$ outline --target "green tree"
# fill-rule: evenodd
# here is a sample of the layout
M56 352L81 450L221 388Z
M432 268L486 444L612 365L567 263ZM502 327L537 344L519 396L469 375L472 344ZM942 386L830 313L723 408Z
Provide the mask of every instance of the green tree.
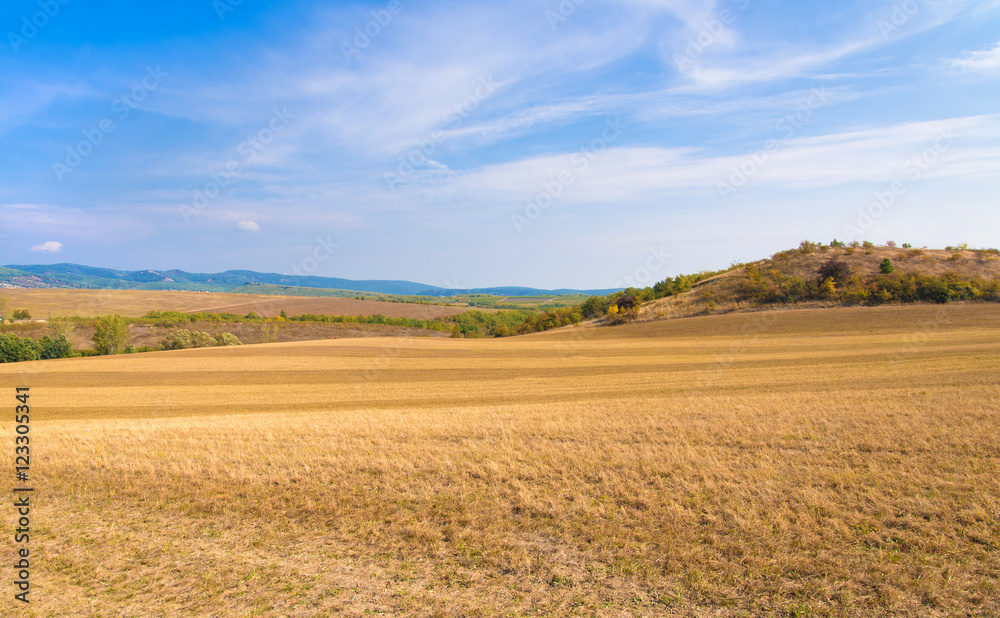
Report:
M72 356L73 352L71 344L64 335L53 336L45 335L39 341L39 359L49 359L64 358Z
M0 363L38 360L40 356L41 348L38 342L33 339L26 337L20 337L15 334L0 334Z
M30 314L27 310L23 309L18 309L13 311L12 315L12 319L17 320L26 320L31 318Z
M97 320L93 337L95 348L99 354L110 355L124 353L128 334L128 324L122 316L116 314L103 317Z
M880 272L883 274L889 274L893 272L895 268L890 258L884 258L880 265Z

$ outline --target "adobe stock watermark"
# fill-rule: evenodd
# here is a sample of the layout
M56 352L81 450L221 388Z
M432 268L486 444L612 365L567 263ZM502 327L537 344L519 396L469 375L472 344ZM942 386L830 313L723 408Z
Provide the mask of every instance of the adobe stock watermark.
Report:
M552 31L556 31L558 25L566 21L577 11L579 7L585 4L586 0L562 0L554 11L550 9L545 11L545 17Z
M865 207L858 207L855 222L845 224L844 228L849 240L858 240L890 209L896 204L897 200L908 191L908 182L918 181L938 163L946 152L950 150L954 142L955 137L951 126L939 131L933 144L905 162L901 168L906 180L894 180L886 189L874 191L874 200Z
M345 60L349 62L355 57L361 57L363 50L367 49L373 40L379 36L392 21L394 17L400 14L404 8L400 0L390 0L383 9L369 11L372 19L354 29L354 38L349 42L344 40L341 44L341 50Z
M291 276L306 276L314 274L321 264L329 260L340 246L340 244L334 241L329 234L325 238L317 237L316 242L311 255L304 257L299 264L293 265L283 274Z
M236 147L237 153L242 156L242 160L231 159L224 165L222 170L210 172L211 180L201 188L193 191L191 205L180 205L178 209L185 222L189 223L191 218L204 212L212 201L220 195L223 189L229 186L243 173L246 165L253 162L277 137L283 133L297 116L289 113L285 107L280 110L275 108L268 123L254 134L248 137Z
M880 19L877 25L880 33L884 40L888 41L891 35L896 32L913 18L927 2L927 0L903 0L905 1L894 4L888 19Z
M19 53L21 48L37 36L60 12L62 7L67 5L72 0L40 0L37 4L41 10L34 12L30 17L26 15L21 18L21 27L20 32L8 31L8 40L14 52Z
M220 21L224 21L227 14L235 11L236 7L242 4L243 0L213 0L212 5Z
M660 270L673 255L666 252L662 246L658 248L648 247L648 255L643 264L639 266L630 274L625 276L620 280L615 283L615 287L624 288L630 287L637 288L644 288L650 286L656 282L655 273Z
M385 172L384 179L390 189L394 190L398 185L407 183L416 172L418 166L427 166L431 164L430 157L435 153L436 149L448 139L448 134L441 129L419 140L411 150L398 156L399 164L394 172ZM493 79L493 75L479 78L473 91L461 101L447 109L442 117L447 129L455 130L476 111L482 103L494 94L499 86Z
M51 167L58 182L62 183L67 175L74 171L103 144L107 136L114 132L117 126L112 118L106 117L99 121L94 128L81 130L84 139L74 145L65 146L66 154L63 161L52 161ZM112 102L111 109L119 121L124 121L148 97L150 92L156 90L169 75L158 66L154 68L147 66L145 76L129 91L119 96Z
M932 317L922 321L917 332L907 335L903 341L903 345L896 351L888 356L888 367L893 371L899 372L906 362L914 360L918 352L929 344L948 321L948 312L942 307L938 306Z
M579 175L587 171L590 167L620 136L624 132L620 118L605 120L605 127L599 137L593 139L589 144L570 156L571 169L562 170L555 178L542 184L542 191L527 199L522 212L511 213L511 220L517 233L521 234L531 223L539 218L544 211L550 207L562 196L566 189L575 183Z
M813 88L808 99L794 111L787 114L775 122L774 128L782 134L779 138L768 138L760 148L748 152L739 164L732 166L730 175L727 181L717 181L716 188L719 196L725 203L734 194L747 185L751 178L767 165L771 158L785 143L796 135L799 129L815 118L818 111L830 101L830 95L826 88Z
M774 311L755 311L745 320L738 337L733 339L725 351L714 355L714 360L711 364L697 372L690 381L687 396L689 403L696 404L700 402L700 397L708 393L720 380L726 372L730 372L736 364L745 359L746 355L755 349L763 337L770 331L777 321L778 313Z
M727 8L721 10L716 17L707 18L702 21L703 28L692 38L688 38L688 44L683 53L675 52L672 57L675 67L680 71L685 71L694 66L695 62L704 52L715 44L725 35L727 26L731 26L737 20L737 13ZM751 4L751 0L731 0L737 10L741 12L747 9Z
M647 247L648 254L644 261L630 273L624 276L616 282L614 287L624 289L629 287L644 288L653 285L656 281L656 275L672 256L661 247ZM595 328L576 325L571 330L567 338L557 340L560 358L575 357L581 355L581 350L593 337Z

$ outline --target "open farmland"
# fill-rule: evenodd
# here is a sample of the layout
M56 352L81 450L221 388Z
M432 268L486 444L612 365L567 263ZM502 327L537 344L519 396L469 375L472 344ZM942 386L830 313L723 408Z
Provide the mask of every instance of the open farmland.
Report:
M0 366L12 402L15 385L31 386L37 498L32 540L34 615L394 615L989 616L1000 614L1000 305L973 304L762 312L661 321L611 328L571 328L523 337L486 340L398 338L317 341L19 363Z
M380 314L389 317L403 317L419 319L430 319L458 314L468 309L462 307L409 303L400 303L329 297L265 296L249 294L150 290L20 289L5 289L1 292L8 297L8 310L25 309L35 318L56 317L72 316L89 317L118 313L124 316L139 317L150 311L206 312L245 315L252 312L265 317L276 317L283 309L289 315L305 314L362 316Z

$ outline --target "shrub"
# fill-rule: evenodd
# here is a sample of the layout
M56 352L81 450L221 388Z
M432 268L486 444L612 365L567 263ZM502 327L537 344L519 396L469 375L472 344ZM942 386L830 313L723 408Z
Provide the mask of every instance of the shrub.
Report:
M614 300L613 306L617 308L616 314L618 321L629 321L638 317L639 310L641 306L641 302L637 296L631 293L623 292ZM633 290L630 287L629 291Z
M903 243L902 246L902 248L906 249L910 249L912 248L912 244L908 243Z
M892 240L890 240L886 242L886 245L891 248L896 248L897 246L896 242Z
M813 253L817 250L819 244L808 240L805 240L800 243L799 248L799 253L805 255Z
M63 334L55 337L45 335L39 341L40 348L39 355L39 359L53 359L69 357L73 355L72 345Z
M128 325L122 316L117 314L110 316L106 316L97 320L93 337L95 349L99 354L106 355L118 354L124 351L128 334Z
M226 332L216 334L215 339L220 346L242 345L242 343L236 335Z
M918 293L920 298L926 300L931 300L938 303L946 303L950 300L951 294L945 281L939 277L922 277L918 282Z
M164 350L187 349L206 347L210 347L220 345L220 341L206 332L198 331L192 331L185 329L180 329L169 334L161 341L161 345Z
M845 243L841 241L834 239L830 244L831 249L832 248L843 248L845 247Z
M12 320L25 320L30 319L30 315L28 311L24 309L18 309L13 311L12 316Z
M40 359L41 347L37 341L28 337L21 337L15 334L2 334L0 337L0 363L18 362L36 360Z
M880 272L883 274L889 274L893 272L895 268L892 262L889 258L884 258L880 265Z
M836 283L843 284L851 277L851 271L849 265L845 262L832 259L821 266L818 270L819 277L821 282L831 277Z

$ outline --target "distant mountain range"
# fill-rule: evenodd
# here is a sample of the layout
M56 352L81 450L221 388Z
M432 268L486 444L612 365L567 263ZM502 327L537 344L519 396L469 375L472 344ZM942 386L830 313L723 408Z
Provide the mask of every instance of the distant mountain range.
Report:
M396 280L359 280L303 275L287 275L241 270L234 270L210 274L190 273L175 269L160 271L153 270L127 271L62 263L47 265L11 265L0 268L0 283L26 288L131 289L154 290L178 290L275 294L275 286L286 288L305 288L385 294L443 297L471 294L487 294L503 296L522 296L580 294L604 295L616 290L612 289L585 290L563 289L548 290L517 286L463 289L443 288L415 282ZM295 291L286 291L291 296Z

